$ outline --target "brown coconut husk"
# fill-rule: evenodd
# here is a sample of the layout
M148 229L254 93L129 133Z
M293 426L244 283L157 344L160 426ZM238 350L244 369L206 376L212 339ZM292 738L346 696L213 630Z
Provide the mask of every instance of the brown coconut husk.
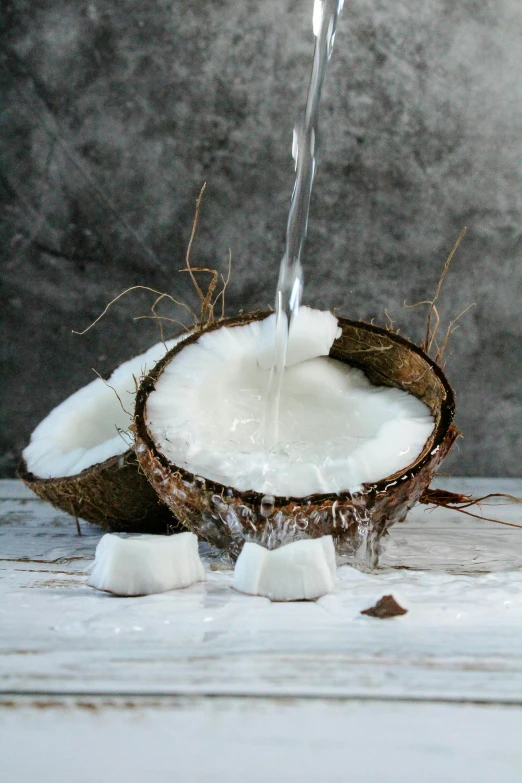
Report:
M169 509L162 503L142 472L133 451L129 449L125 453L90 467L75 476L59 478L40 478L28 471L24 460L19 464L18 475L31 490L43 500L76 518L78 532L80 532L79 519L98 525L110 532L126 532L168 534L177 530L180 526Z
M274 506L268 507L262 493L251 491L242 492L196 475L168 461L158 449L145 424L147 399L164 369L183 348L197 340L201 332L173 348L143 380L137 395L134 430L136 454L144 472L160 497L186 527L210 543L236 557L246 539L257 540L270 546L305 535L315 537L332 534L338 553L351 555L370 540L373 547L393 524L404 520L409 510L418 502L459 433L453 424L455 405L454 394L440 367L419 347L396 334L373 325L339 318L342 336L333 343L330 357L362 369L373 384L400 388L413 394L429 406L435 421L435 427L420 456L408 467L375 483L364 485L361 493L314 494L304 498L276 497ZM225 326L233 327L266 318L270 313L251 313L224 320L205 329L209 331Z

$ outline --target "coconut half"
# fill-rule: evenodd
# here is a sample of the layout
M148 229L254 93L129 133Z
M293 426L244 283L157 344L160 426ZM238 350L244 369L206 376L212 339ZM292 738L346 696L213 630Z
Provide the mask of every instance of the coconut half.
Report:
M97 378L71 395L59 405L36 427L24 452L18 473L28 487L44 500L66 512L112 531L168 533L178 526L168 508L160 501L138 465L132 447L133 437L130 430L135 402L135 378L139 381L160 358L186 338L183 334L165 342L156 344L145 352L121 364L104 380Z
M243 427L243 444L249 436L248 419L241 410L241 402L249 392L259 397L259 386L251 383L256 371L267 373L266 346L271 342L264 332L274 315L256 313L225 320L184 341L169 352L142 382L136 401L135 429L137 458L157 492L183 524L214 545L237 557L246 539L273 548L303 537L332 536L338 553L352 556L370 540L375 544L393 522L404 520L408 510L416 503L458 434L453 424L454 395L440 368L417 346L396 335L374 326L338 318L332 334L331 325L314 322L312 331L330 329L329 359L321 359L336 377L351 378L352 388L360 387L377 402L392 395L388 406L403 405L399 426L382 418L383 412L377 405L375 415L378 425L370 439L389 428L375 455L391 446L396 455L403 450L402 462L384 461L365 470L358 469L365 461L364 450L358 466L350 466L350 454L335 453L329 463L329 454L322 454L320 471L303 470L303 453L299 451L297 469L292 474L292 450L286 456L273 452L265 456L265 466L252 458L252 451L246 448L231 468L229 452L235 448L232 440L225 441L220 427L229 428L231 411L237 410L238 427ZM301 332L297 363L284 374L290 377L293 369L305 389L318 373L310 370L318 351L313 347L311 356L300 352L304 342ZM332 410L315 430L332 429L325 441L329 450L348 410ZM233 396L233 388L242 375L237 369L238 360L251 369L240 395ZM410 450L395 447L408 420ZM313 431L317 414L307 414L309 427ZM171 401L165 410L160 398L170 397ZM210 432L206 443L197 437ZM258 421L250 435L255 441ZM349 448L349 431L343 445ZM307 466L317 464L316 454ZM185 386L186 396L176 394Z

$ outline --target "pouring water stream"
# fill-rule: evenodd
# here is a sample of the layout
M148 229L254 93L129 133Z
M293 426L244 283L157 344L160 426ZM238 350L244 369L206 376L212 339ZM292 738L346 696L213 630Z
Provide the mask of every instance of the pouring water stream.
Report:
M342 10L344 0L315 0L313 12L313 30L316 37L312 72L304 116L294 129L293 146L292 152L296 168L296 176L287 225L285 251L281 262L275 302L276 320L274 358L269 380L266 405L264 441L267 449L273 449L278 441L280 396L287 351L289 328L299 309L303 286L303 274L301 262L301 255L307 232L310 199L316 165L316 154L318 143L320 102L328 64L332 53L337 23Z

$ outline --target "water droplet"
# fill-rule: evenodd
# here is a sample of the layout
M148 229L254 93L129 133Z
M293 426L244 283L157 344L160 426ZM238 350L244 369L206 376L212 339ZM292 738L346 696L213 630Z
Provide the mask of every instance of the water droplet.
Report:
M260 514L266 518L270 517L273 513L275 504L275 500L274 496L270 495L264 495L261 501L260 510Z

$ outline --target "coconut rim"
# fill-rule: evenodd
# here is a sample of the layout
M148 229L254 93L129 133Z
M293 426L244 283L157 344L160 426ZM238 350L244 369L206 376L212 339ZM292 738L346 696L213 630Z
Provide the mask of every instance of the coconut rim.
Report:
M355 321L337 316L339 326L348 326L365 330L384 337L418 355L429 366L440 382L445 392L445 397L440 404L440 416L419 457L407 467L374 483L363 483L360 492L316 493L301 497L274 495L274 505L277 509L293 502L300 505L319 504L336 500L350 501L362 495L386 493L390 487L415 477L431 460L433 456L442 446L450 430L455 415L455 394L443 371L420 347L403 337L385 329L362 321ZM195 333L172 348L141 381L136 397L134 428L136 438L141 440L165 468L180 475L182 479L222 497L239 497L248 505L260 504L266 494L253 490L242 490L205 478L169 461L156 445L145 423L145 411L147 399L164 369L182 349L196 342L203 334L225 327L234 327L265 319L274 313L265 311L255 311L223 319ZM349 362L336 359L364 371L365 363ZM335 349L336 339L331 350Z
M133 449L130 446L126 451L108 458L102 462L96 463L71 476L49 477L41 477L28 470L27 463L23 457L20 461L17 470L17 475L28 484L35 483L47 486L56 486L64 482L75 481L85 478L92 474L111 469L117 470L129 464L134 464L135 456ZM129 463L129 459L133 461Z

